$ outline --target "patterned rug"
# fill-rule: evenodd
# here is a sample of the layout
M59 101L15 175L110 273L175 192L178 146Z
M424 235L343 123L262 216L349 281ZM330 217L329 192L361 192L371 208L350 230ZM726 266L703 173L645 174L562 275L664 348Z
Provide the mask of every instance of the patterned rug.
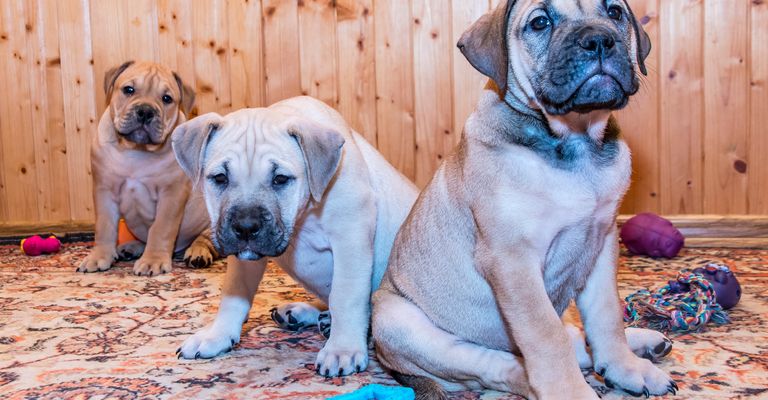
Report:
M184 339L214 318L224 266L220 262L206 270L185 269L179 263L173 273L153 278L132 276L129 263L121 263L104 274L75 274L75 265L87 253L87 243L67 244L60 254L30 258L20 254L17 246L0 246L0 398L13 399L154 399L321 399L351 391L369 383L395 384L373 361L367 372L346 378L326 379L314 374L313 361L324 340L315 329L296 333L279 330L269 318L268 309L288 301L312 299L274 265L269 268L244 330L242 342L230 353L214 360L178 360L173 353ZM674 336L674 350L661 366L676 379L681 389L676 399L768 399L768 251L699 249L685 251L671 262L623 255L619 278L622 296L645 286L657 286L675 277L678 270L715 262L729 265L741 280L744 294L740 304L731 312L732 324L693 334ZM455 394L454 399L517 399L513 395L491 392L465 392ZM592 376L590 382L605 400L622 397L604 386Z

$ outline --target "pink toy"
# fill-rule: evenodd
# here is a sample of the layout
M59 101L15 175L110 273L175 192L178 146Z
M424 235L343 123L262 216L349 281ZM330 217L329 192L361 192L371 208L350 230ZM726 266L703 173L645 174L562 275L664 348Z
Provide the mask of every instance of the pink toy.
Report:
M33 256L37 256L43 254L48 254L60 251L61 243L55 236L51 236L45 239L37 235L21 240L21 249L26 255Z
M620 235L622 242L632 254L636 254L647 255L653 257L662 257L671 258L676 256L684 244L684 238L680 231L669 221L655 214L649 213L641 213L626 221L626 223L621 227Z

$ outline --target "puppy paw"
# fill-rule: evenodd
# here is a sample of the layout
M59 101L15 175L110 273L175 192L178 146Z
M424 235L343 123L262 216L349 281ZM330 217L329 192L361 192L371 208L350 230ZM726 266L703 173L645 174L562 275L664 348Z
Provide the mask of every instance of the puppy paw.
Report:
M214 257L210 250L207 246L193 244L185 250L184 257L185 264L189 267L194 268L202 268L209 267L213 262Z
M636 328L627 328L625 331L628 343L633 353L640 357L656 362L670 353L672 349L672 341L661 333L653 330Z
M218 355L229 352L240 341L240 334L239 330L231 329L224 329L210 324L208 327L202 329L187 339L176 352L178 358L193 359L201 358L206 359L212 358Z
M318 316L320 313L318 309L306 303L300 302L296 302L279 306L270 310L273 321L281 328L292 331L298 331L310 326L313 326L318 323Z
M109 248L94 247L89 254L81 263L75 271L84 273L88 272L105 271L109 269L114 261L118 258L114 248L109 249Z
M356 346L347 344L341 345L329 340L323 348L318 354L316 362L316 370L321 376L330 377L343 376L364 371L367 367L369 361L367 348L364 344Z
M142 257L135 262L133 269L134 274L141 276L153 276L172 271L172 262L170 254L152 253L145 253Z
M324 311L319 314L318 319L318 327L319 331L326 339L330 338L331 330L331 316L330 311Z
M140 257L143 253L145 248L145 244L138 240L131 241L121 244L117 247L117 253L120 260L134 260Z
M676 394L678 388L676 383L671 379L669 375L655 366L649 360L638 357L632 353L628 353L624 356L613 360L598 362L595 366L595 371L603 377L607 387L621 389L633 396L637 397L641 396L662 395L669 393Z

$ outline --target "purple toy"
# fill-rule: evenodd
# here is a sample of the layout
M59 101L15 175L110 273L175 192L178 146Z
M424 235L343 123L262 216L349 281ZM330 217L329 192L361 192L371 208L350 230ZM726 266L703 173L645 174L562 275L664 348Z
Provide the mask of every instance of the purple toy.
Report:
M620 237L623 243L631 253L636 254L647 255L655 258L660 257L672 258L676 256L684 244L684 237L677 228L669 221L653 213L640 213L626 221L623 225L620 231Z
M712 285L716 295L716 299L723 309L727 310L735 306L740 299L741 293L741 288L739 283L732 271L726 266L715 264L709 264L705 267L698 267L691 272L703 275Z

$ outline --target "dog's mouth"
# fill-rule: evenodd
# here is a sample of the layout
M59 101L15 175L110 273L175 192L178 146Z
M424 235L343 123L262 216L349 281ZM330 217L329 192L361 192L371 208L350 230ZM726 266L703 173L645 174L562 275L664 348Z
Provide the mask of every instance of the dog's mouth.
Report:
M136 129L126 131L122 131L118 130L118 132L123 139L140 145L154 145L161 144L161 142L153 137L153 133L145 127L141 127Z
M212 239L214 246L219 254L223 256L228 256L233 255L242 260L255 261L265 257L279 257L287 250L289 242L285 235L280 235L274 239L273 243L264 243L263 240L238 240L225 235L216 234Z

